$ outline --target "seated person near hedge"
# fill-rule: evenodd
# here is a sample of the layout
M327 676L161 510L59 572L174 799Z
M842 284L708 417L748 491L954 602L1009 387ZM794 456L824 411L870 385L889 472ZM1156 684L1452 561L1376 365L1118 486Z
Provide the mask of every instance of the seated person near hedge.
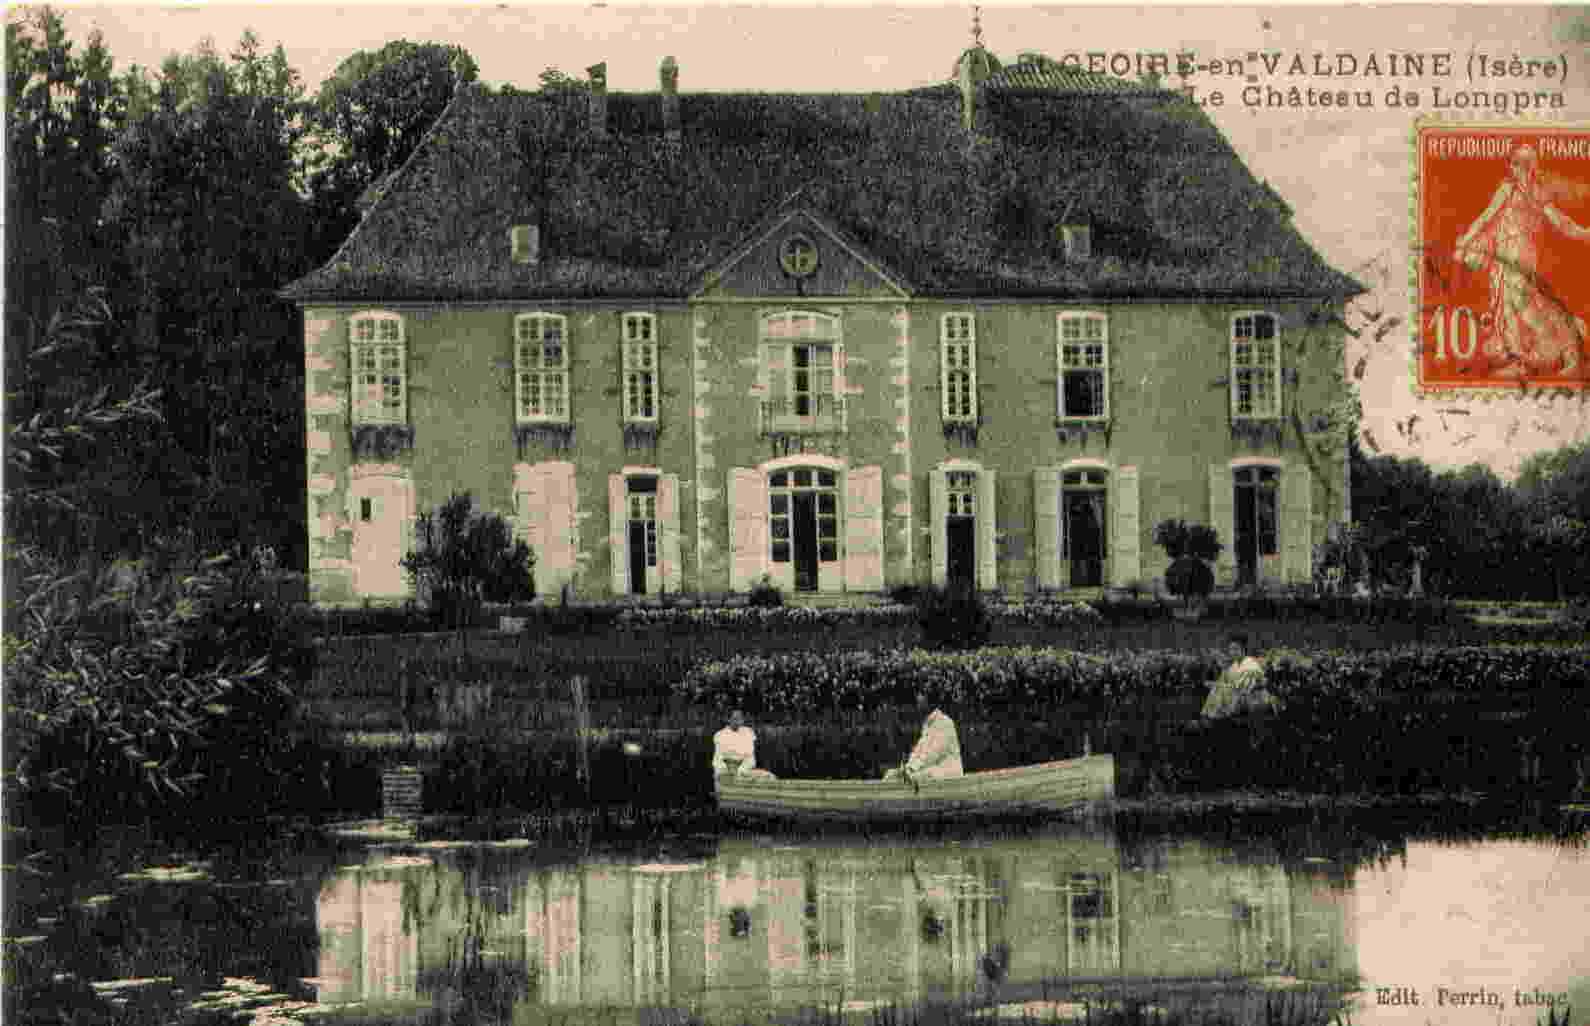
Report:
M744 713L740 710L734 710L730 716L728 725L715 733L714 740L713 770L715 775L732 774L739 776L772 779L774 774L756 767L755 745L756 739L754 730L747 725Z
M954 721L939 708L934 708L926 717L917 741L906 763L900 767L889 769L882 779L889 781L960 777L964 772L957 730ZM918 707L925 707L929 704L926 695L918 695Z
M1277 702L1264 687L1265 665L1251 653L1248 636L1234 633L1228 641L1228 651L1232 662L1216 681L1202 708L1201 715L1205 718L1219 718L1255 708L1274 707Z

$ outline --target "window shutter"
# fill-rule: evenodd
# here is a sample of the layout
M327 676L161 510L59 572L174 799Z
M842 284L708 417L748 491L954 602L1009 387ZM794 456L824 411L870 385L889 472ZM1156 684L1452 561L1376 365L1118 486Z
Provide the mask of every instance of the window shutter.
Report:
M731 560L730 587L732 591L748 591L760 579L766 565L768 542L767 533L768 502L766 479L760 471L748 468L731 468L730 473Z
M1308 583L1312 578L1312 476L1307 464L1294 464L1284 468L1282 474L1281 521L1284 580L1288 583Z
M660 545L659 557L661 564L663 590L677 594L682 588L682 577L678 491L678 474L662 474L658 483L658 505L657 516L659 521Z
M1037 578L1039 589L1056 591L1062 587L1060 572L1061 542L1061 518L1059 514L1060 482L1059 472L1052 468L1038 468L1033 471L1035 546L1037 557Z
M1139 578L1141 573L1141 541L1139 471L1137 467L1121 467L1112 474L1113 537L1111 541L1110 560L1114 587L1123 588Z
M573 463L559 462L540 465L532 471L532 494L528 496L531 543L536 550L537 589L544 594L558 594L565 583L572 581L576 554L576 499Z
M1230 467L1222 462L1209 466L1210 508L1210 525L1216 530L1222 549L1215 563L1215 582L1217 587L1234 587L1236 571L1234 483Z
M982 469L978 474L977 556L978 560L977 581L980 590L994 590L998 589L997 572L996 504L995 471Z
M883 475L881 466L875 465L850 469L846 474L845 547L845 586L847 591L882 591L884 586L883 543Z
M929 475L930 485L931 549L931 585L941 589L947 585L947 534L946 525L948 513L947 482L946 472L941 468L934 468Z
M627 595L629 591L627 552L627 484L623 475L617 473L608 475L609 498L610 589L615 596Z

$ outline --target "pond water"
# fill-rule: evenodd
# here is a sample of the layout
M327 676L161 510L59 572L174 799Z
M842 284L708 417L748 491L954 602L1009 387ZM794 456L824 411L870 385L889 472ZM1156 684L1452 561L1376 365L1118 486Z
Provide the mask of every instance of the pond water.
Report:
M560 851L508 835L489 840L340 838L312 829L185 850L106 845L92 866L58 867L47 883L9 888L7 970L33 1001L61 1001L73 989L141 1021L307 1022L327 1013L386 1021L653 1021L661 1008L710 1022L747 1023L778 1009L868 1010L953 1002L969 1016L1079 1017L1091 1002L1129 998L1166 1010L1308 988L1351 995L1353 1024L1533 1024L1571 1004L1578 1023L1590 1005L1590 852L1582 835L1556 828L1458 839L1447 821L1388 824L1381 818L1168 830L1113 823L898 836L801 836L708 833Z

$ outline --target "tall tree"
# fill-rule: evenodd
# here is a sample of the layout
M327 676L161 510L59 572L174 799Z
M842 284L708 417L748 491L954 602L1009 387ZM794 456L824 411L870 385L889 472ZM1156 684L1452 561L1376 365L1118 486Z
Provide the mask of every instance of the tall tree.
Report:
M1533 455L1526 460L1515 484L1528 536L1534 550L1545 563L1557 599L1566 598L1571 590L1583 593L1590 575L1590 440Z
M205 43L192 55L168 58L154 82L132 90L142 111L120 134L113 152L120 173L104 207L107 224L124 239L127 271L117 313L130 328L119 339L121 365L140 367L162 386L170 447L161 468L169 504L163 515L189 534L194 549L213 550L241 542L294 546L303 502L301 370L295 311L275 295L281 285L307 270L308 209L295 188L304 111L301 87L280 46L267 54L249 32L226 59Z
M327 259L357 223L361 197L405 162L451 99L459 85L475 81L478 71L474 60L462 47L398 40L375 51L361 51L344 60L322 86L313 103L312 124L319 151L309 178L322 231L317 241L317 257Z

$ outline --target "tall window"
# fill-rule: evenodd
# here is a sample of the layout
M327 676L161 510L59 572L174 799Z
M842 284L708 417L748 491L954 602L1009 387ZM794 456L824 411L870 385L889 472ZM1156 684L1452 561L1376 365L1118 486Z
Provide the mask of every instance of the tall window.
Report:
M568 353L566 341L566 320L561 314L519 314L515 319L515 357L517 416L520 422L566 422L569 417Z
M627 422L652 422L657 420L658 387L657 374L658 361L655 317L651 313L624 314L623 321L623 367L624 417Z
M353 384L352 397L352 419L354 424L406 424L406 351L404 325L400 315L386 311L355 314L350 324L350 360Z
M648 568L657 567L657 477L630 477L628 484L627 504L629 541L632 560Z
M975 518L976 510L977 474L973 471L949 471L946 475L946 491L948 503L948 516L958 518Z
M942 414L945 422L973 422L977 421L975 319L971 313L948 313L941 318L941 380Z
M761 354L766 397L763 404L764 427L780 430L844 430L844 408L841 393L841 347L838 317L809 312L793 311L767 315L761 321Z
M773 563L811 562L815 573L815 562L835 562L838 558L838 497L836 473L827 469L799 468L772 472L769 477L770 558Z
M1239 314L1233 317L1231 335L1231 414L1233 418L1265 419L1278 417L1280 413L1280 373L1278 322L1273 314L1259 312Z
M1058 366L1058 416L1063 419L1101 420L1108 417L1108 331L1106 315L1097 313L1061 313L1059 317Z

